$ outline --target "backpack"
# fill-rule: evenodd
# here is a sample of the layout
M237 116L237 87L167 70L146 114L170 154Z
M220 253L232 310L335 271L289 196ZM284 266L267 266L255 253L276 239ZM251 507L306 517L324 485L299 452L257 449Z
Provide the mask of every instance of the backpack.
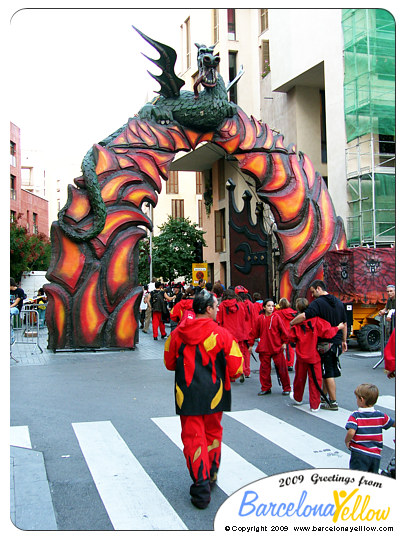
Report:
M160 290L153 290L151 293L151 301L152 310L155 311L163 311L164 304L164 300Z

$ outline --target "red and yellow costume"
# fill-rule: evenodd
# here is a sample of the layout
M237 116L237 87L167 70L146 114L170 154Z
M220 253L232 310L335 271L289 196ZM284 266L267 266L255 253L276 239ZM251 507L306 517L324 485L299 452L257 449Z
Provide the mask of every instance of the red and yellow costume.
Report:
M176 413L180 415L182 431L183 451L193 483L189 491L194 502L208 503L210 499L210 481L215 481L220 462L222 435L221 422L223 411L231 411L231 382L243 373L243 357L237 343L226 329L219 327L215 321L209 318L185 318L170 335L165 344L164 361L167 369L175 372L175 391Z
M322 387L322 376L321 359L316 349L318 338L332 339L338 331L338 326L332 327L328 321L318 317L313 317L302 324L292 326L290 330L290 340L296 342L296 357L295 376L293 384L293 396L296 401L301 402L303 397L307 376L309 387L309 401L311 409L317 409L320 404L320 390Z
M290 328L289 324L292 319L294 319L297 313L295 310L290 307L286 308L279 309L275 312L281 317L281 320L286 331L288 332ZM288 367L293 367L295 359L295 352L293 347L288 343L287 343L283 353L285 357Z

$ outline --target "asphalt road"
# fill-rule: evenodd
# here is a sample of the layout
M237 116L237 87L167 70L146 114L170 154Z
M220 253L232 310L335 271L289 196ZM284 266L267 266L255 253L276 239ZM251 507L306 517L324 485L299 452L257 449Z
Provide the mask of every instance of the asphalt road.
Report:
M108 498L109 485L105 479L118 453L108 454L115 441L130 472L134 458L157 488L159 497L145 490L145 501L149 498L160 509L158 498L162 495L181 522L189 530L212 530L216 511L229 495L218 485L213 489L211 505L202 512L191 505L188 490L191 483L181 449L171 439L167 428L159 426L159 419L167 419L168 425L178 421L174 408L173 373L166 370L163 364L164 340L153 341L152 335L141 334L141 342L135 351L87 353L45 353L37 357L40 361L32 363L21 361L17 364L11 363L11 426L28 426L33 449L43 453L58 530L112 530L120 527L121 517L113 518L114 512L120 513L123 509L110 510ZM347 456L344 440L345 430L329 421L335 411L323 411L323 415L310 414L294 406L288 396L283 396L273 371L273 393L259 398L258 364L251 358L252 376L243 383L235 382L232 387L232 410L236 413L247 411L247 426L242 417L223 416L224 443L236 452L243 461L226 475L245 474L251 464L265 475L316 467L300 449L294 429L299 429L304 440L310 446L309 435L325 441L333 460L337 455L343 464ZM352 347L341 358L343 374L337 382L337 394L340 409L355 410L356 402L353 392L356 385L363 382L372 382L378 386L381 396L395 396L395 380L388 380L382 366L372 369L378 359ZM264 412L268 420L275 421L270 437L249 427L252 418L261 418ZM386 465L393 451L385 446L382 456L382 466ZM78 432L82 426L90 444L96 447L86 449L84 440ZM92 464L93 455L98 451L101 465ZM394 411L380 407L394 417ZM140 478L140 474L134 469L134 479ZM98 440L90 429L97 429ZM129 471L127 482L132 482ZM260 420L259 426L268 422ZM105 480L107 487L100 486Z

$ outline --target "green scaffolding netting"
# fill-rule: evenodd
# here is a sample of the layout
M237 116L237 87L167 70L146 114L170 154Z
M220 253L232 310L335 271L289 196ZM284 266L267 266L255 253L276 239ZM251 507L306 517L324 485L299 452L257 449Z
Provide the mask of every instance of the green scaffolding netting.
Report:
M347 229L349 244L354 245L364 244L368 243L373 244L375 238L378 243L389 243L394 241L395 233L395 176L391 174L374 174L374 194L373 191L373 178L371 174L367 174L358 178L350 179L347 184L348 192L348 200L351 210L351 216L348 220Z
M344 56L345 68L344 91L347 143L368 133L377 133L383 135L395 135L395 21L393 17L388 11L381 9L343 9L342 14L342 23L344 42Z

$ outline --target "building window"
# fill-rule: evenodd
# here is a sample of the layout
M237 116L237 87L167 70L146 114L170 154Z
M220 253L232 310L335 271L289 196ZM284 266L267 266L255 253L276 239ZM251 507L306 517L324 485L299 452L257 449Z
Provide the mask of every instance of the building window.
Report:
M198 199L198 227L202 228L203 224L203 201L202 199Z
M35 213L33 213L33 232L34 234L38 234L38 215Z
M261 46L262 56L262 78L264 78L270 71L270 60L269 45L269 41L267 40L262 40Z
M321 123L321 163L327 163L327 151L326 128L326 123L325 100L325 91L321 89L320 93Z
M190 28L190 18L188 18L185 22L185 37L186 43L185 41L186 51L186 69L189 69L191 66L191 49Z
M263 33L264 31L268 29L268 9L260 9L260 32Z
M27 209L26 218L26 222L27 220L26 226L27 232L30 233L30 225L29 212Z
M225 235L225 210L223 209L215 212L215 252L223 252L226 250Z
M10 219L11 223L15 223L16 221L16 212L12 210L10 212Z
M231 40L235 40L236 38L236 34L235 13L235 9L227 9L227 17L228 35L228 39Z
M178 177L178 171L169 171L169 177L166 183L166 193L169 194L178 194L179 192Z
M203 192L203 173L201 172L196 172L196 194L202 194Z
M16 200L16 178L14 175L10 175L10 199L15 200Z
M237 52L229 51L229 81L233 81L237 74ZM229 100L236 104L237 104L237 84L233 85L229 91Z
M12 141L10 141L10 164L15 167L16 165L16 144Z
M217 9L213 9L213 38L214 44L218 42L219 40L219 10Z
M184 218L184 200L182 199L172 199L171 204L171 209L172 209L171 213L172 217L176 219L180 218Z

